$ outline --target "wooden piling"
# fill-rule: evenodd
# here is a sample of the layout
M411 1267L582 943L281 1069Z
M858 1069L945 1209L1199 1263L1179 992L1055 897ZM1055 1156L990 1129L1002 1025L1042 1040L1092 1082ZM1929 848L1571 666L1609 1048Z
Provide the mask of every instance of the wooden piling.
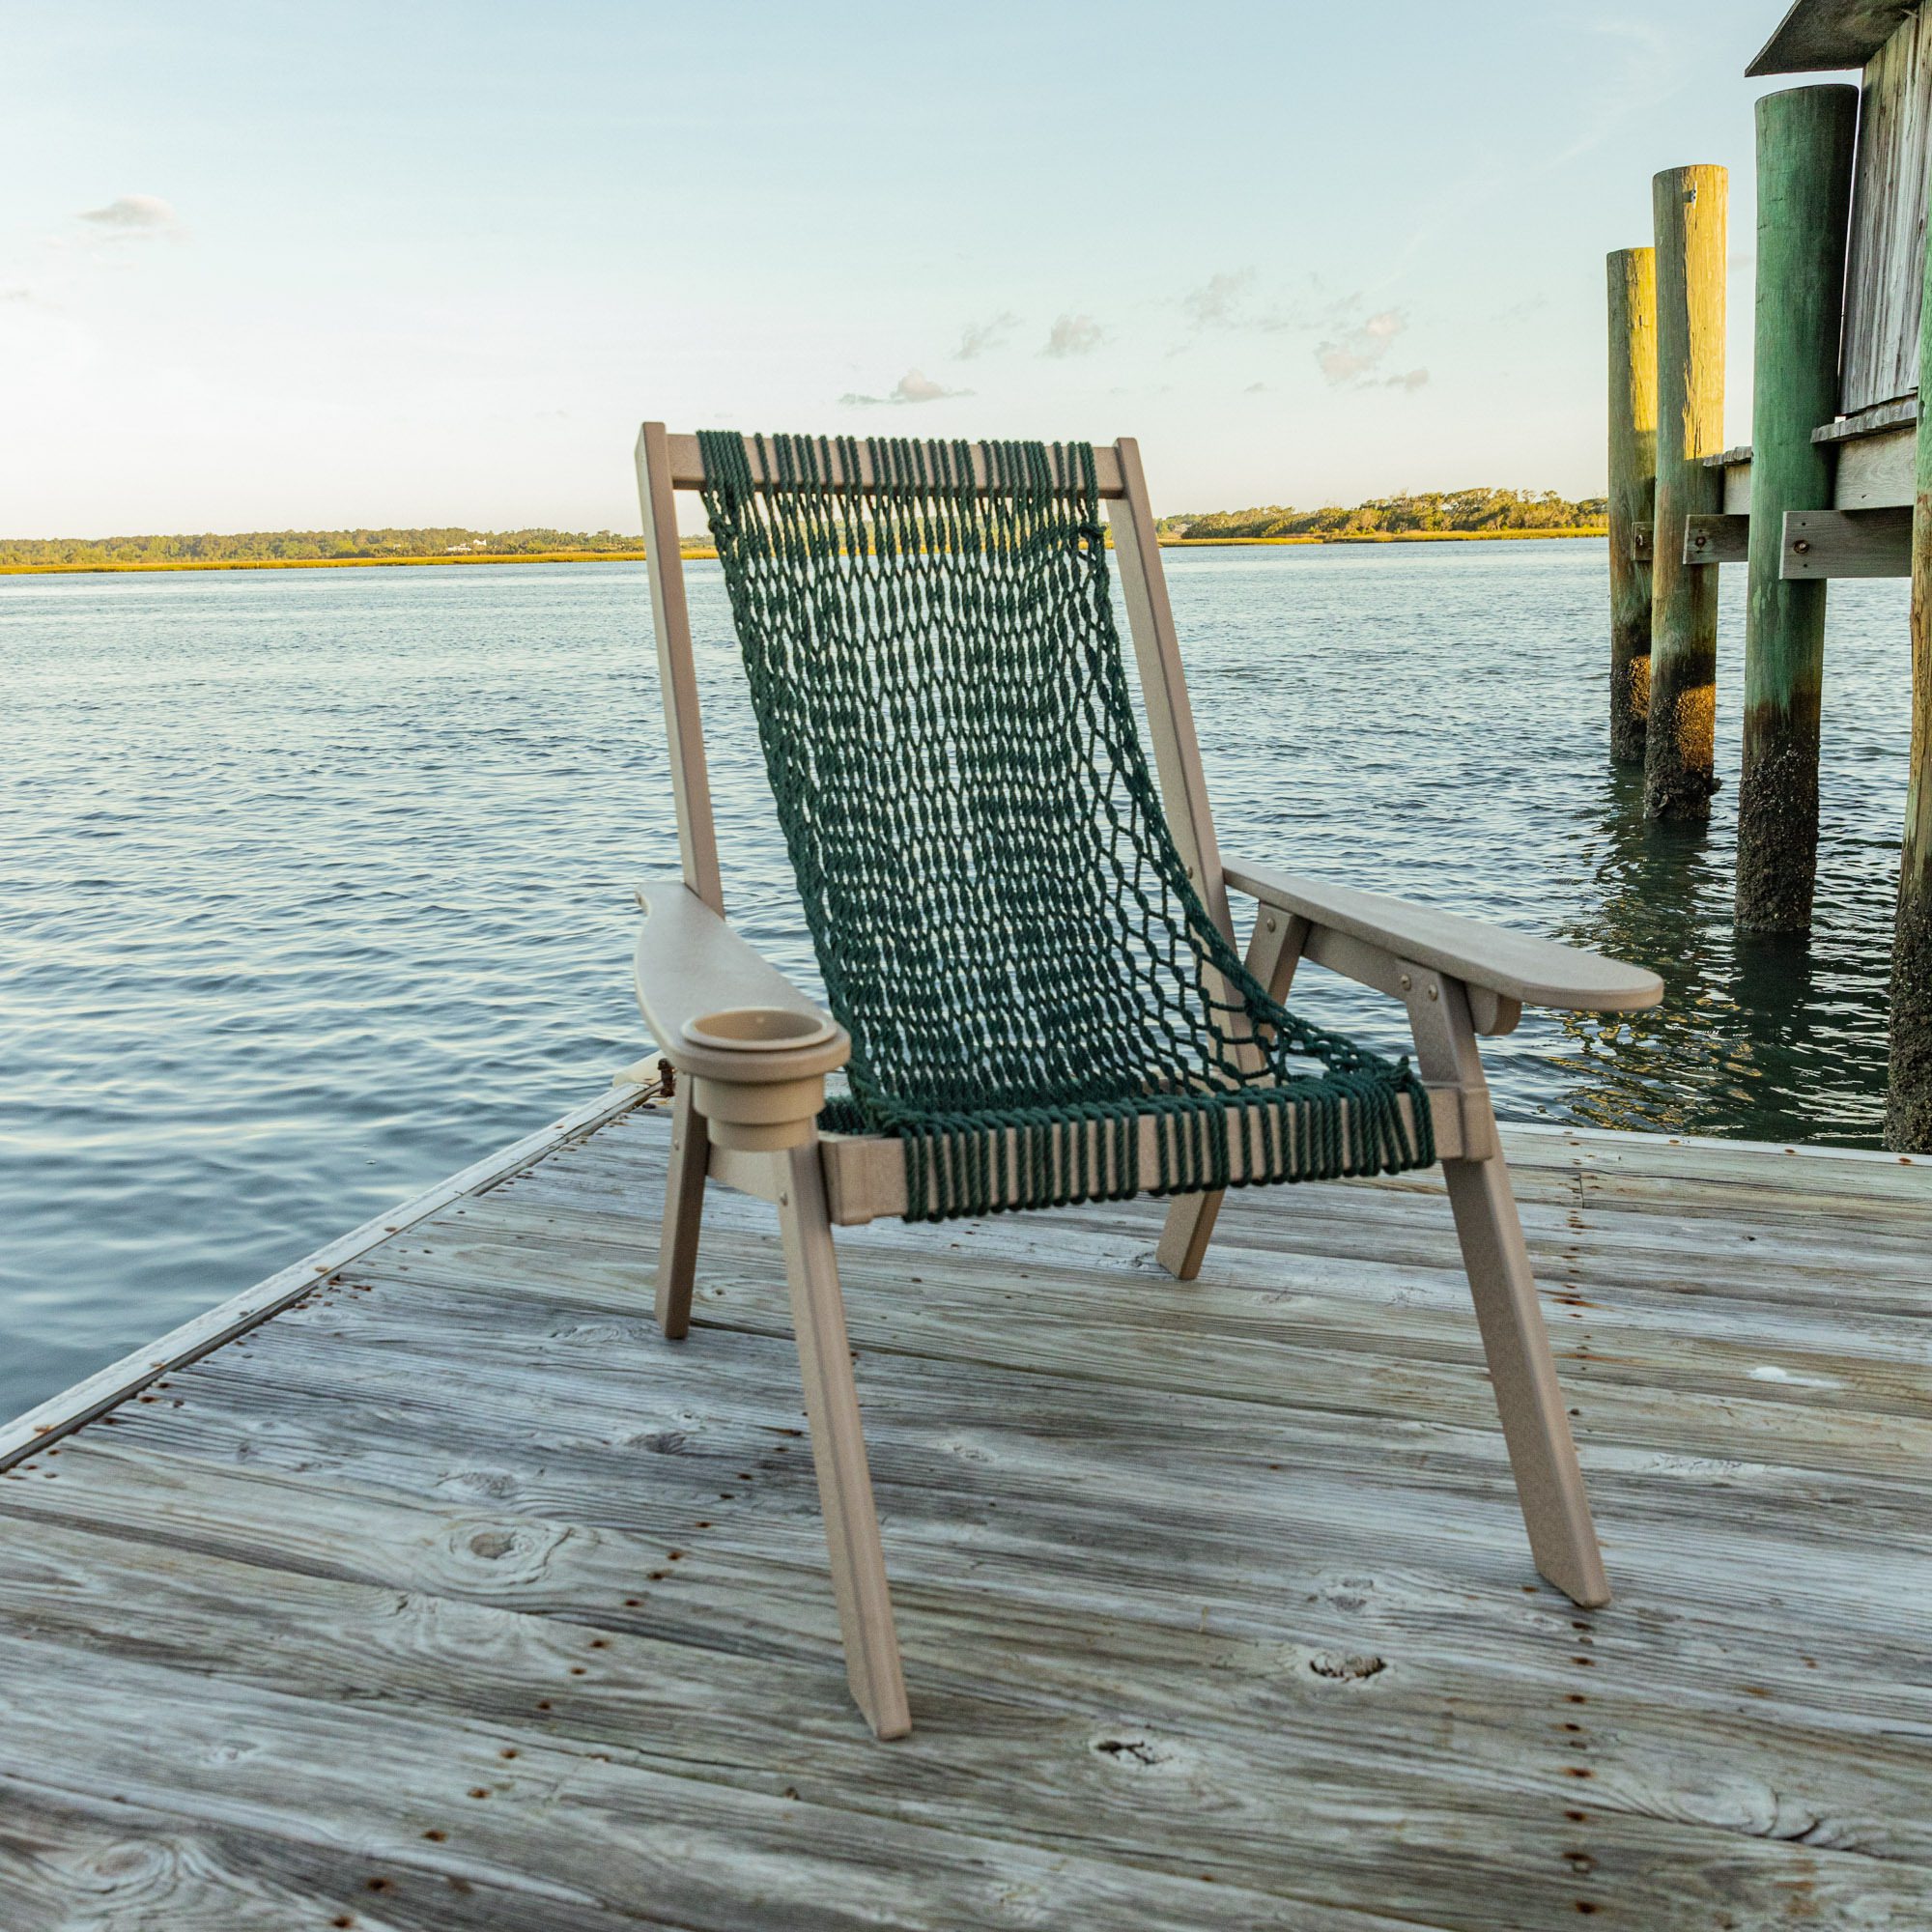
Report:
M1656 295L1654 249L1643 247L1611 251L1606 260L1608 322L1608 541L1611 624L1610 755L1617 764L1643 764L1650 670L1652 579L1650 563L1632 553L1635 526L1653 522L1657 415Z
M1660 172L1652 184L1656 250L1658 396L1650 676L1645 753L1645 812L1652 817L1705 820L1716 785L1714 770L1718 572L1682 562L1687 517L1721 509L1721 473L1702 461L1721 449L1726 258L1727 170L1716 165L1693 165Z
M1756 107L1757 239L1750 526L1743 762L1735 905L1739 925L1771 932L1809 930L1817 846L1819 725L1826 615L1826 580L1783 580L1779 574L1784 512L1832 507L1834 446L1812 443L1811 432L1836 414L1845 263L1859 100L1857 87L1826 85L1797 88L1760 98Z
M1932 1151L1932 407L1918 415L1912 539L1911 611L1913 699L1908 792L1896 914L1890 990L1889 1079L1886 1128L1887 1146L1907 1152ZM1922 280L1918 368L1920 397L1932 398L1932 274Z

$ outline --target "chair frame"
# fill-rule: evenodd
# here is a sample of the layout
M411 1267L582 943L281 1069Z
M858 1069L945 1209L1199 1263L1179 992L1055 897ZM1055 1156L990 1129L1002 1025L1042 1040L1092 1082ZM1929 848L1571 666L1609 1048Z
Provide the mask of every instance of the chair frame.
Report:
M850 1038L726 925L673 497L705 482L698 439L646 421L636 446L652 610L683 877L639 888L646 915L636 952L639 997L661 1050L679 1073L656 1289L656 1316L668 1338L688 1334L705 1183L712 1179L774 1203L779 1213L805 1397L849 1681L862 1712L881 1739L905 1735L911 1723L864 1441L832 1231L907 1209L903 1144L888 1137L820 1135L825 1075L849 1057ZM1536 1568L1578 1605L1601 1605L1610 1596L1479 1055L1478 1036L1510 1033L1527 1003L1582 1010L1632 1011L1657 1005L1662 989L1653 974L1591 953L1307 877L1221 862L1138 446L1126 438L1094 452L1100 497L1106 501L1166 816L1181 858L1210 916L1234 944L1230 886L1260 901L1245 963L1273 998L1284 1000L1303 960L1400 999L1407 1012L1510 1461ZM1210 1192L1173 1200L1157 1254L1179 1280L1199 1275L1222 1198Z

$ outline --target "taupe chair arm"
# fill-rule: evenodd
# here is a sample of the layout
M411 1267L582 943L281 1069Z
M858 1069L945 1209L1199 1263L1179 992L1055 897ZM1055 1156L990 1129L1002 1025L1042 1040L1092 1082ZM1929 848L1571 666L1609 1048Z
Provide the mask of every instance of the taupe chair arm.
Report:
M1577 1010L1617 1012L1648 1009L1660 1004L1663 987L1656 973L1598 953L1323 880L1264 867L1227 863L1223 870L1228 887L1259 898L1264 906L1306 921L1318 931L1337 934L1491 993L1497 1001ZM1302 949L1317 963L1329 964L1319 945Z
M848 1061L852 1044L846 1031L798 989L680 880L644 882L636 892L645 915L634 954L637 991L646 1022L661 1051L678 1072L705 1081L762 1086L821 1077Z

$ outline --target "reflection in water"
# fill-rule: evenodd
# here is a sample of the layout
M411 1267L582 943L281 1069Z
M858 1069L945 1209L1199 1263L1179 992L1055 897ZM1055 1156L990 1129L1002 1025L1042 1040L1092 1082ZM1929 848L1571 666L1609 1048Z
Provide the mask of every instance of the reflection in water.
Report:
M1574 1119L1595 1126L1776 1139L1874 1136L1883 1109L1886 1075L1884 1042L1889 918L1864 917L1854 934L1827 929L1816 936L1758 934L1736 928L1729 916L1735 845L1725 817L1709 827L1644 820L1642 773L1605 767L1599 785L1600 815L1587 848L1595 893L1552 936L1651 966L1664 981L1665 999L1656 1011L1624 1016L1562 1015L1569 1051L1555 1060L1573 1077L1567 1104Z
M1721 582L1717 762L1724 778L1707 828L1644 821L1641 775L1609 766L1606 754L1607 654L1604 554L1598 547L1508 545L1502 557L1469 548L1183 554L1171 558L1175 598L1223 849L1587 945L1653 968L1668 989L1661 1011L1617 1019L1530 1012L1516 1035L1485 1045L1485 1060L1504 1116L1770 1140L1877 1144L1883 1117L1887 977L1910 718L1906 586L1886 581L1833 583L1828 639L1816 927L1808 942L1739 934L1732 923L1745 574L1726 570ZM1404 1043L1384 1005L1316 977L1297 980L1297 1001L1399 1051Z

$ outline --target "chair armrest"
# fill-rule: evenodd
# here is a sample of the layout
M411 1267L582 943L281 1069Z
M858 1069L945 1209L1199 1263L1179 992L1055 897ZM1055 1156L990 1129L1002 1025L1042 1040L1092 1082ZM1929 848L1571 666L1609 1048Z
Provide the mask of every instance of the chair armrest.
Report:
M702 1080L764 1085L818 1077L845 1064L851 1053L850 1036L741 937L681 880L645 882L636 893L645 915L634 956L639 1003L660 1050L677 1070Z
M1278 909L1519 1004L1580 1010L1614 1012L1642 1010L1658 1006L1663 993L1661 980L1647 970L1590 952L1311 877L1260 867L1225 865L1226 884Z

